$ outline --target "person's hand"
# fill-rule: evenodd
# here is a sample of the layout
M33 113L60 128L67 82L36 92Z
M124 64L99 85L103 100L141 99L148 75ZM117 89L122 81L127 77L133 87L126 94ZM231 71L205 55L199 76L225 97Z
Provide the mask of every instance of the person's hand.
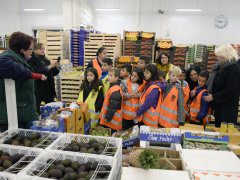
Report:
M57 61L58 60L52 60L50 66L49 65L50 69L56 67Z
M204 100L208 102L211 102L213 99L212 94L208 94L208 96L203 97Z
M196 92L197 91L193 90L190 92L190 96L193 97L195 96Z
M41 80L44 81L48 78L44 75L42 75Z

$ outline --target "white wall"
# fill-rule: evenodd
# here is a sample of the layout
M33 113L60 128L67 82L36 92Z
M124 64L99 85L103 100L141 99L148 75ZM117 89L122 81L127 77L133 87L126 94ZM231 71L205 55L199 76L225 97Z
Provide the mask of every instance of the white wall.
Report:
M230 0L226 1L222 0L199 0L198 2L193 0L162 0L117 0L116 7L120 8L120 11L114 12L99 12L95 11L94 14L95 19L94 24L95 29L108 33L121 33L125 30L134 30L156 32L158 37L166 38L168 34L175 44L199 43L210 44L240 43L240 2L237 0ZM227 16L229 21L227 27L223 29L217 29L214 25L214 18L221 14ZM100 1L96 0L91 0L93 8L111 8L115 7L115 1L107 0ZM204 12L198 13L179 13L175 12L175 8L202 8ZM167 11L165 15L161 15L157 13L158 8ZM140 9L138 9L138 3L140 3ZM140 11L140 16L138 15L138 11Z
M19 30L28 34L33 35L32 28L63 28L63 0L8 0L0 0L0 34L2 35L6 34L10 34L15 31ZM46 8L46 11L42 12L24 12L23 9L25 8Z

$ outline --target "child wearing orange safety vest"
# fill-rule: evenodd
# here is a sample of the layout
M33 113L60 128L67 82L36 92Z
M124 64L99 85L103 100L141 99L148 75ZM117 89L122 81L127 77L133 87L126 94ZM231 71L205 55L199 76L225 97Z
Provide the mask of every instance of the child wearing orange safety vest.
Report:
M209 76L208 72L204 71L203 71L201 72L200 72L198 80L198 85L195 89L191 91L190 98L190 107L189 114L191 123L196 124L201 124L206 125L210 120L211 111L209 105L210 104L206 101L205 101L203 97L208 96L208 94L206 84L207 81Z
M184 125L185 121L184 114L184 102L183 91L181 86L178 80L179 74L180 76L180 72L178 69L174 69L169 72L169 81L168 79L169 84L168 84L166 92L164 94L164 98L162 104L161 102L160 111L160 116L159 121L160 125L166 128L176 128L180 126L178 125Z
M106 127L111 128L111 133L113 133L117 131L122 129L122 110L123 94L119 84L120 71L119 70L115 68L111 68L108 72L108 80L110 83L110 87L106 95L104 100L102 109L99 118L100 116L100 124Z
M144 75L143 71L139 68L133 68L133 70L130 79L128 79L126 83L126 87L123 88L128 90L127 91L127 92L123 94L124 101L123 102L123 111L122 109L123 117L123 130L126 130L134 126L136 122L134 124L133 116L135 113L139 108L139 99L143 90L145 86Z
M143 124L148 126L157 127L158 127L159 118L160 114L159 109L160 111L160 107L162 100L162 89L161 87L162 85L159 80L159 73L156 65L154 64L149 64L145 67L144 76L146 81L146 85L144 90L141 96L140 97L140 107L137 111L133 118L135 119L137 116L139 120L139 124Z
M181 72L179 76L179 80L183 90L184 100L184 116L186 117L189 111L188 103L189 101L190 89L188 83L185 81L186 77L186 73L185 69L181 69Z

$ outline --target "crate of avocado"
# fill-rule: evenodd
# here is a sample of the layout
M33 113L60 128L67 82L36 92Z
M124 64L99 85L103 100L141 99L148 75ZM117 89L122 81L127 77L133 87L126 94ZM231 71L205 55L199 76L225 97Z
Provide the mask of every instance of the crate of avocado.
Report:
M109 128L105 128L101 126L96 126L98 127L92 128L90 130L90 135L95 136L111 136L111 129Z
M6 145L1 144L0 147L0 172L2 172L5 174L17 174L24 169L28 165L37 157L44 151L40 149L31 149L24 147L20 147L14 146L10 147ZM1 174L0 176L1 178Z
M31 165L20 174L23 179L28 180L38 180L50 178L53 179L64 179L68 180L83 179L89 180L98 179L102 179L115 180L117 175L116 176L117 170L115 161L110 157L105 157L93 155L85 154L78 154L78 155L70 153L62 152L51 151L47 151L37 158Z
M52 150L61 151L69 151L74 154L82 153L91 154L95 154L109 156L113 157L117 159L117 161L121 161L122 157L122 141L120 138L106 137L95 136L76 134L72 134L66 133L68 134L65 134L51 145L50 145L48 149Z
M140 143L139 134L139 129L138 125L133 126L135 127L130 128L127 130L120 132L122 131L119 131L113 134L115 138L116 137L120 138L124 141L122 141L122 146L123 148L130 147L131 147Z
M183 148L186 149L196 149L215 150L220 150L224 151L229 150L228 146L229 142L229 137L227 136L223 136L218 134L220 133L202 132L195 133L191 132L185 132L183 136Z
M62 133L49 132L45 131L38 131L26 129L17 129L13 130L9 130L5 132L2 134L2 138L0 140L0 144L4 144L18 146L32 147L45 149L47 147L53 142L61 136L62 136Z
M146 170L150 169L154 169L173 170L182 170L182 162L180 158L180 155L178 151L167 150L161 149L150 149L138 148L134 148L132 152L130 154L129 160L130 166L146 169Z

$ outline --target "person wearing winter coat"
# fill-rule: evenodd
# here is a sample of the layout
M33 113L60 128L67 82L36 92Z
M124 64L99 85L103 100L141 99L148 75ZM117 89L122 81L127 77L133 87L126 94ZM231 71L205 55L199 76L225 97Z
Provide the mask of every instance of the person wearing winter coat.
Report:
M34 83L34 79L38 79L43 81L47 78L42 74L33 73L33 71L27 61L31 56L33 49L33 38L23 33L19 32L16 32L11 35L9 42L9 49L1 54L0 55L0 116L0 131L4 131L4 130L8 129L8 121L6 105L5 86L4 79L12 79L15 81L16 97L17 108L18 122L18 128L29 128L31 125L31 121L38 120L39 116L36 109L36 103Z
M230 45L223 45L215 48L215 53L218 58L218 62L213 67L213 71L210 76L208 82L207 81L209 95L203 98L207 101L212 103L211 105L214 112L215 120L215 126L219 128L222 122L231 123L237 123L238 111L239 98L240 84L240 68L237 62L238 56L236 50Z
M35 73L39 73L43 74L48 77L46 81L37 80L35 81L36 89L36 94L38 101L38 106L40 106L41 102L48 103L53 102L55 97L56 97L55 87L54 76L57 76L59 73L59 64L56 59L51 61L47 59L45 55L45 51L44 47L42 43L38 43L34 45L34 52L32 56L28 61L29 64L33 69Z

